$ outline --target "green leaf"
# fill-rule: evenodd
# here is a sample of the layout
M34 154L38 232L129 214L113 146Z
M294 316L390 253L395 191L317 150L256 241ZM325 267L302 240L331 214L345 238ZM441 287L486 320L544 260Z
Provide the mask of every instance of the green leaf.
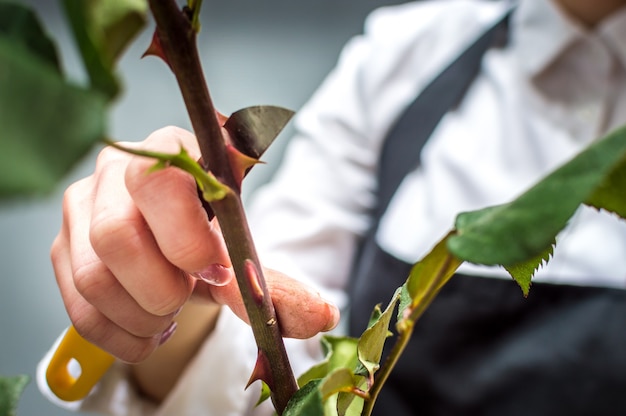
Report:
M401 288L396 291L384 312L380 313L380 306L377 305L372 315L375 319L372 320L368 328L364 331L359 340L357 347L357 353L360 365L356 370L355 374L366 376L373 381L373 376L380 366L380 361L386 339L390 336L389 326L393 312L400 296Z
M323 401L330 397L330 396L340 392L350 392L356 387L357 381L352 371L348 368L338 368L325 377L319 387Z
M17 375L19 376L8 377L0 376L0 415L7 416L12 416L16 415L18 404L23 391L30 380L30 377L26 375Z
M123 51L135 36L139 33L146 23L147 9L147 2L143 0L64 0L65 9L68 17L79 49L93 88L103 93L107 98L112 99L119 93L120 87L119 82L114 73L114 66Z
M344 416L348 415L359 414L363 407L364 401L363 397L355 395L356 390L361 391L368 386L368 380L364 377L359 375L355 375L350 368L337 368L323 379L319 387L324 403L326 415L333 415Z
M367 328L370 328L377 323L383 314L383 313L380 307L380 304L374 306L374 308L370 315Z
M352 337L324 336L323 339L333 349L329 349L330 354L328 356L328 367L330 371L332 371L339 368L346 367L354 368L357 362L357 345L359 340Z
M283 416L319 416L324 415L324 408L321 393L319 387L321 380L313 380L300 389L293 395L283 413Z
M430 302L434 296L452 276L461 264L461 260L450 254L447 247L448 239L455 234L452 232L447 235L434 246L431 251L412 267L406 284L406 288L411 301L410 308L415 308L424 302Z
M260 396L255 406L258 406L264 402L271 397L271 390L267 384L263 381L261 379L261 389Z
M19 4L7 3L2 2L0 5L0 37L17 47L21 47L38 57L44 62L50 64L60 72L60 64L55 45L44 32L43 28L38 17L29 9Z
M397 321L401 321L404 317L404 312L407 308L411 306L413 302L413 300L410 295L408 288L408 279L401 288L400 297L398 308Z
M532 279L540 267L546 264L553 254L554 244L551 244L544 252L539 255L524 262L504 267L520 286L522 289L524 296L528 296Z
M364 399L361 397L359 397L352 393L346 393L340 392L338 395L336 404L337 414L340 416L357 416L361 415L364 404ZM366 381L359 384L365 385ZM361 387L360 385L357 387Z
M326 335L321 338L322 348L325 356L324 360L312 367L298 378L298 385L303 386L313 379L322 379L335 369L346 367L349 368L355 368L357 361L357 354L356 354L358 339L350 337L343 337Z
M624 195L626 160L626 128L621 128L594 144L546 177L525 193L510 203L477 211L460 214L457 218L456 225L458 235L450 237L448 247L453 254L462 259L477 264L510 266L521 263L540 255L546 251L580 205L587 202L598 208L607 209L624 217L626 210Z
M143 24L147 8L144 0L97 0L81 1L67 0L66 4L94 89L87 90L68 83L61 74L54 44L45 34L35 15L23 6L2 4L0 10L0 122L3 128L0 139L3 151L0 157L0 198L49 192L56 184L105 134L106 105L119 90L119 85L113 74L113 64L123 49Z
M350 369L357 367L357 345L359 340L351 337L326 335L322 337L321 342L325 356L324 360L311 368L299 377L298 382L299 386L303 386L313 380L322 380L319 386L326 415L338 415L350 414L358 407L360 403L353 403L355 397L352 393L344 395L340 393L336 398L338 392L351 390L352 387L359 386L363 381L363 377L355 376ZM336 407L342 407L339 412ZM348 383L344 385L344 381Z
M626 154L623 150L621 158L611 171L598 186L589 198L584 201L587 205L600 209L603 209L609 212L615 213L623 219L626 219ZM615 141L626 141L626 131L622 130L615 133Z
M66 83L55 67L43 62L41 58L19 44L0 36L0 123L1 128L0 137L0 198L49 192L56 184L94 144L103 137L105 128L105 101L101 95Z

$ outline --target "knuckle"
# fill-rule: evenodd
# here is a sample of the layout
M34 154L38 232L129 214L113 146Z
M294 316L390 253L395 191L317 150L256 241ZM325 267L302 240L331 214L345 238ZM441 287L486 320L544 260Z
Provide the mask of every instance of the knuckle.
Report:
M102 277L109 272L103 262L97 261L96 262L78 266L74 272L74 284L76 289L81 296L88 301L92 301L103 294L107 292L108 287L107 280Z
M154 193L159 189L171 189L177 192L185 193L190 192L195 196L196 194L196 183L191 174L181 169L172 167L148 173L151 167L155 165L155 160L141 157L136 157L131 160L126 168L124 178L126 187L129 193L134 199L149 200L160 197L158 193ZM165 153L177 153L179 148L171 150L160 150Z
M182 307L187 301L191 295L193 288L188 279L185 273L181 271L180 274L180 279L183 280L181 284L174 287L169 287L165 290L160 291L157 298L148 300L149 305L144 308L151 314L161 317L164 317L173 313Z
M114 325L114 324L102 316L96 316L85 311L84 308L75 308L71 312L68 311L75 329L81 337L107 351L122 361L133 364L138 363L146 359L155 350L158 345L158 336L153 336L144 338L135 336Z
M120 150L110 146L105 146L99 153L96 159L96 171L98 171L113 163L119 163L122 161L129 160L130 156L124 152Z
M214 229L212 223L207 221L206 213L202 211L189 212L185 219L185 223L179 225L178 230L180 230L178 237L169 239L166 244L162 244L163 253L170 263L185 271L192 273L196 273L205 270L213 264L220 264L230 268L230 259L227 254L227 250L221 232Z
M64 212L75 198L75 196L78 192L81 187L81 184L82 180L73 183L66 188L63 195L63 204Z
M71 215L75 207L80 206L81 202L85 197L93 188L92 181L93 177L89 176L73 183L66 188L63 195L62 207L63 219L64 223L70 223Z
M156 130L148 137L147 142L170 142L186 131L181 128L174 125L167 125Z
M121 360L130 364L136 364L141 362L148 358L156 348L158 344L156 338L136 338L131 342L126 343L119 351L115 351L114 354Z
M52 243L50 247L50 258L53 265L59 263L65 251L64 246L64 239L60 232L55 238Z
M149 323L145 322L133 323L129 323L127 330L129 332L133 335L137 337L143 338L147 338L156 336L160 334L166 330L171 321L169 318L171 314L166 317L161 317L153 322Z
M207 252L206 243L193 235L189 235L185 240L181 239L176 242L172 242L169 246L165 247L166 252L164 253L170 262L182 269L192 272L197 272L196 268L199 263L203 266L209 256L210 252Z
M95 252L101 257L119 250L139 249L133 246L138 244L139 237L143 231L142 227L138 225L138 221L127 214L118 211L108 210L106 208L95 215L90 225L89 234L90 243Z
M153 145L158 145L162 148L173 150L177 150L181 144L186 148L190 146L195 147L197 146L195 136L189 131L173 125L169 125L161 128L152 133L146 140L146 144Z
M86 304L75 303L67 308L68 315L76 331L86 340L96 343L100 338L99 333L102 329L104 324L101 320L105 319L97 314L94 309L89 308Z

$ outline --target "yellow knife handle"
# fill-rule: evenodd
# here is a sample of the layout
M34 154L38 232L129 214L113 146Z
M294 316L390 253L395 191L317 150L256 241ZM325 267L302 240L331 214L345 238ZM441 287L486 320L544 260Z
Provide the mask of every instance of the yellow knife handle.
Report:
M70 326L53 355L46 372L47 383L54 394L62 400L67 401L77 401L87 396L92 389L113 363L116 359L110 354L90 343L80 336L73 326ZM73 360L80 366L80 372L76 377L70 373L70 365Z

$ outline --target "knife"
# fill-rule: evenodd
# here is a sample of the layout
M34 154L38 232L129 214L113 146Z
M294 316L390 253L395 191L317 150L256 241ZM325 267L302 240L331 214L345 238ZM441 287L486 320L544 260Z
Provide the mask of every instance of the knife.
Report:
M52 392L63 401L75 401L80 400L87 396L92 389L115 361L112 355L87 341L78 333L74 327L70 326L53 354L46 371L46 380ZM295 112L280 107L272 106L252 106L234 112L226 121L223 126L229 133L233 146L242 153L252 158L259 159L283 129ZM211 218L212 212L206 205L207 211Z

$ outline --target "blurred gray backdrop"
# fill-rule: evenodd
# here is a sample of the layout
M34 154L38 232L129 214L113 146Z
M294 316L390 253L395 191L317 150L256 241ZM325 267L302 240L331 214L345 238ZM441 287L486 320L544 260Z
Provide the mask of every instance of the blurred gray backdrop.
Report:
M289 0L243 0L207 1L204 5L200 46L208 82L216 107L226 114L249 105L272 104L298 110L335 63L342 45L351 37L361 32L364 17L376 7L403 2L386 0L318 0L309 2ZM37 362L53 341L69 322L58 292L49 259L49 247L60 225L63 189L71 182L90 173L94 164L95 151L75 169L53 195L38 199L0 204L0 262L2 273L2 287L0 291L0 375L26 374L34 376ZM154 57L139 59L149 42L153 23L127 52L121 64L121 72L126 88L119 102L114 106L110 119L110 134L114 139L135 141L140 140L159 127L172 124L188 128L189 123L172 76L164 64ZM84 74L58 3L50 0L20 0L37 8L49 33L57 40L66 70L80 83L84 79ZM245 183L246 196L270 177L277 164L290 132L289 126L264 158L269 164L257 166ZM68 413L48 403L38 391L32 380L22 398L18 411L19 416L64 415Z

